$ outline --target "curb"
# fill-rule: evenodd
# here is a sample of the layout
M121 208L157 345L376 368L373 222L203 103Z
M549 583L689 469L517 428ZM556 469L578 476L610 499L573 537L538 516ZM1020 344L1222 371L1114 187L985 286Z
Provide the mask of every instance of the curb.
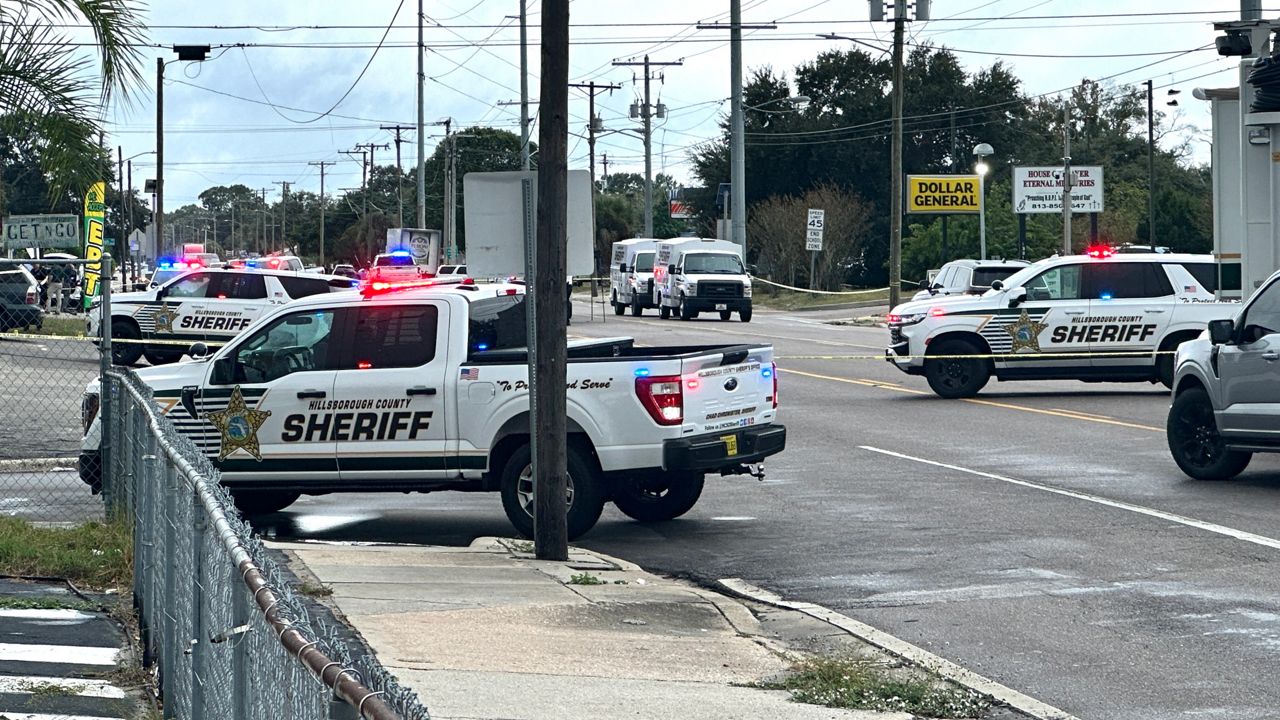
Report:
M716 583L732 594L772 606L798 611L839 628L878 648L938 674L942 677L989 697L1037 720L1080 720L1072 715L964 668L903 640L822 606L813 603L788 601L776 594L750 584L738 578L719 579Z

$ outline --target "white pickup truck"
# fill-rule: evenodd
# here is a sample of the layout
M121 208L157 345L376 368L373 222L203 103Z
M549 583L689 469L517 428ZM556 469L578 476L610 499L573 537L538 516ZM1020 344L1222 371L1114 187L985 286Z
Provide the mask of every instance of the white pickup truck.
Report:
M461 490L500 491L505 511L519 532L533 532L523 285L458 285L331 294L295 301L258 321L210 357L137 372L163 411L212 460L244 511L270 512L283 509L304 493ZM786 429L777 423L777 380L772 347L766 344L640 348L626 338L571 343L567 369L570 485L568 527L571 538L591 529L608 500L637 521L660 521L682 516L700 499L705 473L762 475L761 461L785 448ZM97 414L99 387L90 384L83 402L85 434L80 462L82 479L96 489L100 424Z

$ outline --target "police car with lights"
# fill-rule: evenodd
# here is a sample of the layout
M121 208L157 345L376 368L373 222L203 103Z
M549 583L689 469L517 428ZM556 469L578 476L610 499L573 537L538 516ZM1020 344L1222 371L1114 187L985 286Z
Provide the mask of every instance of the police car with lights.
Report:
M312 295L352 289L354 282L347 278L286 271L204 268L196 266L152 289L112 295L110 325L113 339L125 341L112 344L112 359L115 364L134 365L143 355L153 366L176 361L185 353L192 342L229 340L276 305ZM86 331L91 338L100 335L101 301L96 299L90 308ZM153 344L134 342L140 340L166 341Z
M1052 257L1018 271L979 297L957 296L910 302L894 308L887 317L890 339L885 358L907 374L924 376L935 393L946 398L972 397L993 377L999 380L1041 379L1078 379L1088 381L1158 381L1171 386L1173 377L1173 352L1179 344L1199 336L1211 320L1233 316L1239 303L1216 301L1217 271L1212 256L1183 254L1115 254L1108 248L1096 246L1083 255Z
M518 530L531 535L533 490L530 461L524 285L422 282L379 290L372 283L357 292L308 297L275 310L210 357L136 372L151 389L161 411L209 457L243 510L270 512L286 507L304 493L392 491L499 491L506 514ZM758 343L638 349L628 337L570 343L567 377L569 499L568 532L574 538L591 529L608 500L637 521L669 520L688 512L700 497L707 473L764 475L759 463L784 449L786 429L777 422L777 380L771 345ZM86 435L81 449L81 478L98 486L98 385L89 385L83 404Z

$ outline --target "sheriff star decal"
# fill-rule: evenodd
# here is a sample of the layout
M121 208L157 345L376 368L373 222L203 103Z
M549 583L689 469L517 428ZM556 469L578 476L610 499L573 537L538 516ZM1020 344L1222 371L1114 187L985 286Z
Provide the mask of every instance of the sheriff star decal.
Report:
M1047 324L1035 321L1030 318L1026 310L1023 310L1017 322L1007 325L1004 329L1012 338L1011 354L1023 349L1040 352L1039 334L1046 328Z
M217 428L221 435L221 445L218 457L219 462L237 450L242 449L260 462L261 458L257 433L272 412L248 408L244 400L238 384L233 390L226 409L206 414L202 417Z
M155 317L155 328L156 332L174 333L173 322L178 316L177 312L172 308L166 304L162 304L159 310L156 311Z

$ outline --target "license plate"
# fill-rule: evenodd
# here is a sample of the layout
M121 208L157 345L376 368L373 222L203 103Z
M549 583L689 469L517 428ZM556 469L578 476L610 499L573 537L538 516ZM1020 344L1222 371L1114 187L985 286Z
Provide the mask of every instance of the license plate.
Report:
M727 456L736 456L738 453L738 444L736 435L724 435L719 438L725 443L726 453Z
M716 304L715 306L715 310L719 311L723 311L728 309L727 304Z

